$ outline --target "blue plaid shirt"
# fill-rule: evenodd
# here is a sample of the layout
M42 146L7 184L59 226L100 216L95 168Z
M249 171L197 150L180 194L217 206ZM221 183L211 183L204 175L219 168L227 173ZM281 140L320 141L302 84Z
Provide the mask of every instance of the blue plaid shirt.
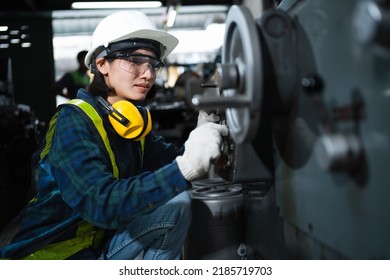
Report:
M152 132L145 139L144 155L142 155L140 142L126 139L118 135L109 122L107 113L97 105L93 96L84 90L80 88L77 98L85 100L92 105L102 118L119 170L119 179L113 178L112 167L108 152L104 146L100 136L93 123L81 110L72 106L64 106L60 109L50 150L47 156L38 162L37 193L36 200L28 205L22 212L19 229L9 245L0 249L0 257L11 257L25 248L41 242L50 239L83 220L87 221L100 228L109 229L114 229L122 224L130 222L134 217L151 211L187 189L189 185L180 172L174 158L183 152L172 145L166 143ZM37 154L41 152L42 147Z

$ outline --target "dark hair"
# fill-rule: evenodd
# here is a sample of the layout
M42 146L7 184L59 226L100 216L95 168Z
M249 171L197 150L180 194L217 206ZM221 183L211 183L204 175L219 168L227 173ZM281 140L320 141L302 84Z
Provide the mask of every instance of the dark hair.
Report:
M88 91L89 92L95 96L101 96L104 98L106 98L108 94L109 93L113 91L113 89L106 84L103 74L99 71L95 71L97 72L95 73L92 81L89 85L87 89Z
M84 50L80 51L77 55L77 60L79 61L84 60L85 56L87 55L88 51Z

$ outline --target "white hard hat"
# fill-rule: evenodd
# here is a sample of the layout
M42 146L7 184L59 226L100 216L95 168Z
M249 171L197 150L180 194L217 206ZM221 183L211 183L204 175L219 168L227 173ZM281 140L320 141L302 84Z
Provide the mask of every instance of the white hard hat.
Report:
M179 40L174 36L166 32L157 30L155 25L144 13L137 11L121 11L112 14L103 19L96 28L92 36L90 48L85 58L85 64L89 69L95 58L101 53L97 51L101 48L102 53L110 44L130 39L136 39L151 40L160 43L160 59L162 60L168 56L178 44Z

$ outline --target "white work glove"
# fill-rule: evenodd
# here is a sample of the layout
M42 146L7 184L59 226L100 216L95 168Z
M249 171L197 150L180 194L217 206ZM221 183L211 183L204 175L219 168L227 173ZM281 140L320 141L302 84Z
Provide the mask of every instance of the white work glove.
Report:
M206 112L202 110L200 110L198 116L197 127L198 127L209 122L216 122L220 120L219 116L213 113L209 114Z
M211 122L202 125L194 129L190 134L188 140L184 143L185 151L183 155L176 158L178 166L184 178L188 181L192 181L207 173L210 170L211 160L217 159L220 155L220 147L222 136L228 136L228 128L224 125L216 124Z

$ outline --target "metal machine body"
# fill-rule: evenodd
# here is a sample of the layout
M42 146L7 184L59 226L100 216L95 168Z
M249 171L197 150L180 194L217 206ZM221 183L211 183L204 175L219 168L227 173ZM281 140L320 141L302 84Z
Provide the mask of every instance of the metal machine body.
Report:
M231 139L226 141L223 150L225 162L216 168L217 174L229 181L243 185L245 241L249 253L248 258L283 259L390 259L390 221L386 214L390 212L390 191L387 181L390 152L390 128L387 123L390 93L390 48L389 1L348 0L342 1L311 0L303 1L285 0L275 8L266 10L253 21L245 7L233 6L228 15L219 81L220 95L212 97L195 96L192 101L197 108L225 110L227 124L231 129Z

